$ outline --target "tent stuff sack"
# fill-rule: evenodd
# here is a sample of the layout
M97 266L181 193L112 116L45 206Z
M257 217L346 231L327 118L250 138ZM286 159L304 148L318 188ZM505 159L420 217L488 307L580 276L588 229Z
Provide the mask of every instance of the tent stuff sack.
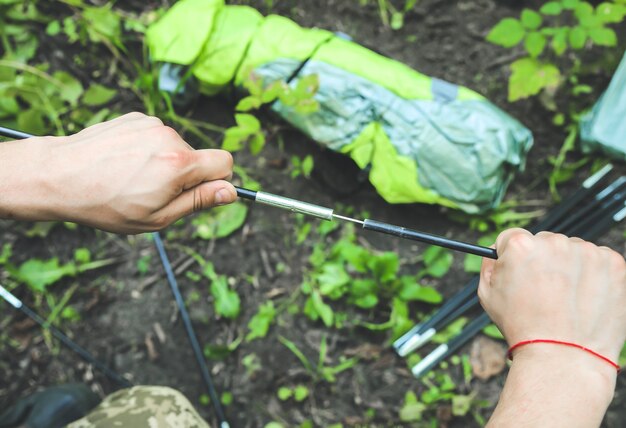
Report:
M385 200L391 203L428 203L457 208L469 213L478 213L498 206L513 175L524 168L525 157L533 142L531 131L474 91L420 73L399 62L392 60L328 31L303 28L287 18L275 15L264 17L255 9L245 6L225 6L222 0L181 0L148 29L146 37L152 61L188 66L198 82L201 93L212 95L233 84L239 88L251 73L261 78L265 86L282 80L295 87L301 78L314 74L318 76L319 88L315 96L321 108L313 113L302 114L278 101L271 106L281 117L322 145L350 156L362 169L368 168L370 181Z
M581 148L584 153L599 151L617 160L626 160L626 53L620 63L607 89L589 112L584 115L581 121Z

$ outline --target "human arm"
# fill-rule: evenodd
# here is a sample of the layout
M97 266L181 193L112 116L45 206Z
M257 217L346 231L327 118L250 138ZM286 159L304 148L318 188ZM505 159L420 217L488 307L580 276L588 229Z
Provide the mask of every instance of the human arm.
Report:
M180 218L195 211L232 202L237 198L234 186L228 182L232 173L232 156L223 150L194 150L172 129L163 125L159 119L138 113L131 113L113 120L95 125L69 137L39 137L0 144L0 218L12 218L22 220L54 220L71 221L114 232L131 234L160 229Z
M605 247L599 247L577 238L568 238L562 235L542 232L534 236L525 230L512 229L502 233L497 240L498 260L483 260L479 296L482 305L499 328L510 346L525 340L550 339L575 343L586 347L616 362L626 336L626 263L621 255ZM498 404L488 426L501 427L524 427L528 426L575 427L599 426L613 395L616 379L616 369L606 362L583 350L562 345L541 343L523 346L514 351L513 362Z

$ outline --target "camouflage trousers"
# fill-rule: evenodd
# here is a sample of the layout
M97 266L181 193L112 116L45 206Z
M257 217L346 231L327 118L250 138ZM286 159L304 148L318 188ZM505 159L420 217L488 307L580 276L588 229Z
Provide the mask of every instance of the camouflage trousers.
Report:
M188 400L179 392L171 388L158 386L137 386L131 388L118 391L110 395L88 415L81 419L70 424L67 428L107 428L111 427L154 428L185 428L190 427L209 428L208 423L202 419Z

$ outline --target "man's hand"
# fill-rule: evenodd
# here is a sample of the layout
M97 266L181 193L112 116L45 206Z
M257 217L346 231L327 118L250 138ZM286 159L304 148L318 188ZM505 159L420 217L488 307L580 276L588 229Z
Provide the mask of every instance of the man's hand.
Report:
M195 211L233 202L237 198L234 186L227 181L231 178L233 161L230 153L220 150L194 150L171 128L164 126L159 119L138 113L131 113L110 121L95 125L69 137L44 137L0 144L0 217L30 220L57 220L72 221L119 233L139 233L163 228L180 218Z
M550 339L580 344L616 362L626 338L626 263L621 255L606 247L599 247L580 239L542 231L535 236L522 229L512 229L501 233L496 242L498 260L483 259L478 295L483 306L511 346L521 341L536 339ZM514 353L513 363L498 405L490 422L494 426L526 426L577 427L598 426L613 395L617 371L608 363L580 349L554 344L537 343L518 348Z

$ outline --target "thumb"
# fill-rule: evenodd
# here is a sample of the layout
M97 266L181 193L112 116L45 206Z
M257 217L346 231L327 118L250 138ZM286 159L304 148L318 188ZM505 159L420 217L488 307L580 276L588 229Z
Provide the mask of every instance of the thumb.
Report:
M205 210L216 206L229 204L233 202L237 199L237 194L234 186L226 180L215 180L214 181L204 182L184 191L173 200L166 206L160 210L160 216L170 219L173 221L198 211Z

